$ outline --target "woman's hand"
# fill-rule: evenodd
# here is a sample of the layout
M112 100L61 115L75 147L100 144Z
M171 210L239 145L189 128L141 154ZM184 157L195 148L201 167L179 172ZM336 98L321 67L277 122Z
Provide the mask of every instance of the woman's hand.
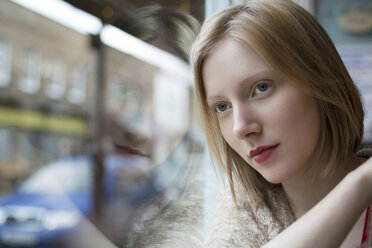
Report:
M326 248L339 247L365 209L372 203L372 157L345 177L331 192L309 211L275 238L265 245L264 248L295 247L303 248L308 247Z

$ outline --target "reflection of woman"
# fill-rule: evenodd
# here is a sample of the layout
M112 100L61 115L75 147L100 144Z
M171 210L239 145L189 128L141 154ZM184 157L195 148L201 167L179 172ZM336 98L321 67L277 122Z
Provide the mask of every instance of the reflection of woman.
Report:
M126 247L133 247L137 248L144 247L199 247L201 240L191 239L183 236L185 232L196 233L196 226L201 218L189 218L192 210L194 215L201 215L201 194L193 195L189 194L200 188L201 179L193 177L194 181L190 184L190 173L197 174L201 169L184 163L182 158L189 156L187 146L193 141L189 131L176 147L169 152L169 156L163 161L147 171L155 188L152 195L140 198L129 207L133 208L127 211L131 213L125 223L120 223L122 230L121 235ZM190 15L179 10L167 8L155 5L151 5L132 11L130 16L126 16L119 20L115 24L127 32L188 62L190 48L199 31L200 25L196 19ZM154 132L154 124L151 120L145 123L146 117L142 118L139 112L137 118L133 120L132 125L122 125L117 128L117 135L113 135L113 142L122 154L139 156L143 155L155 161L151 148L157 145ZM166 181L165 186L159 187L159 180ZM180 199L181 194L188 200ZM160 139L166 139L170 137L161 136ZM181 172L173 178L175 172Z
M260 1L249 1L244 5L233 6L214 15L207 19L194 46L192 59L196 87L204 122L204 127L209 147L214 159L227 176L231 190L223 190L218 198L214 220L205 247L260 247L266 244L270 247L341 247L359 247L362 240L364 248L370 241L368 207L372 199L372 160L365 162L372 152L358 153L363 133L363 110L358 92L331 41L323 29L311 15L289 0L264 0Z
M136 9L129 14L116 21L115 25L120 27L127 32L137 37L142 40L168 52L182 59L187 62L188 61L190 48L195 39L200 27L199 22L192 16L180 10L171 8L165 8L159 5L151 5Z
M149 5L132 11L118 19L114 24L126 32L148 43L172 54L178 57L188 63L190 49L200 29L200 24L194 17L178 9L166 8L159 5ZM160 159L155 159L157 153L152 149L158 145L162 145L156 143L157 129L155 125L151 111L147 111L147 113L126 113L122 116L111 117L112 123L109 123L110 132L115 146L120 152L135 155L142 155L157 161ZM153 103L144 99L146 103L144 109L153 109L148 106ZM170 137L160 137L159 139L165 140L170 139ZM173 140L168 143L174 143Z

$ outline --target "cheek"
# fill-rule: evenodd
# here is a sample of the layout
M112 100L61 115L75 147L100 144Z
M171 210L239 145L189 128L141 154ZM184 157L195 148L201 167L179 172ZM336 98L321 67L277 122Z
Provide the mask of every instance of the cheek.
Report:
M293 88L287 90L286 94L275 99L270 103L270 107L266 105L266 109L271 109L269 114L273 120L277 124L286 126L290 129L294 128L295 130L298 129L302 130L319 122L318 109L314 99L309 96L304 94ZM318 125L317 125L310 129L317 129Z
M235 150L237 150L234 148L236 148L234 144L233 129L233 123L227 119L222 119L224 120L219 121L219 125L221 133L226 142Z
M277 133L280 133L281 137L287 140L291 146L291 148L302 154L312 153L316 146L319 138L320 130L320 120L317 105L313 99L305 95L299 95L298 97L288 98L280 104L276 104L277 111L272 114L271 118L273 118L271 122L272 128L277 130Z

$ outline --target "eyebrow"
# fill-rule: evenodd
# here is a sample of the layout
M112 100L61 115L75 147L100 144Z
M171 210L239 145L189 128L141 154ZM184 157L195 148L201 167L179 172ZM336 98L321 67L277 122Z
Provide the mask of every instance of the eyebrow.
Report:
M218 96L213 96L211 97L207 97L207 104L208 106L213 107L215 102L216 102L222 97Z
M268 68L267 68L245 78L241 81L238 84L238 90L241 91L246 88L249 87L256 82L264 79L275 78L277 78L277 76L275 72L272 69ZM207 96L206 94L206 100L208 105L211 106L214 104L211 104L215 102L224 97L219 95L213 96Z

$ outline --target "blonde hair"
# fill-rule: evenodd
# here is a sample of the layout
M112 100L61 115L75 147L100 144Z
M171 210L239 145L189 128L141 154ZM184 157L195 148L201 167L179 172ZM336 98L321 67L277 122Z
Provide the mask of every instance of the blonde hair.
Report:
M359 93L332 42L324 30L311 14L290 0L262 0L260 1L248 1L244 4L231 7L214 14L206 20L194 45L192 53L192 61L195 84L203 121L203 126L210 151L218 166L227 173L231 189L235 200L234 183L236 179L243 186L254 202L262 202L264 195L264 189L277 186L268 182L234 151L223 138L214 112L208 108L202 75L203 63L211 50L226 36L241 40L258 52L266 62L270 66L285 80L297 86L305 92L313 96L316 101L319 111L321 126L318 148L314 154L314 164L326 163L328 166L324 168L311 168L314 174L324 176L328 175L337 168L340 163L356 153L359 148L363 134L363 123L364 113Z

